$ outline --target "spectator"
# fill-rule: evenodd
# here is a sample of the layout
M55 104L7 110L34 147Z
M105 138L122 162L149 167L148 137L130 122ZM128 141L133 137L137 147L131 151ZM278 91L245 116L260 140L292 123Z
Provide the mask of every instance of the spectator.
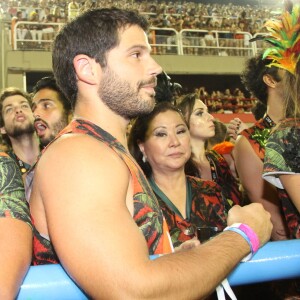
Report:
M188 124L191 136L192 158L197 167L197 173L194 169L190 170L187 170L187 175L196 176L206 180L212 180L221 186L223 194L227 201L227 211L233 204L243 204L242 194L239 190L238 183L232 174L226 160L216 152L211 150L207 152L206 147L208 139L215 135L214 117L208 113L206 105L193 94L185 95L178 107L182 112Z
M30 23L29 28L31 35L33 41L34 39L34 41L38 40L38 45L41 45L42 36L43 34L42 29L42 25L35 24L34 24L31 25ZM31 13L29 17L29 21L36 23L39 21L38 18L38 13L34 11L34 12Z
M25 174L36 160L39 153L39 142L34 130L33 122L34 120L30 105L30 96L26 93L16 88L11 87L3 90L0 95L0 127L2 136L9 147L9 151L8 153L16 162L22 174Z
M137 118L134 123L129 138L129 148L132 155L137 161L146 175L162 209L168 225L172 241L174 247L186 246L184 241L190 241L197 236L197 232L196 227L202 227L211 228L216 233L223 230L226 226L225 200L222 195L221 189L217 184L194 177L186 176L184 170L186 162L192 164L190 160L191 153L189 132L183 116L180 111L169 102L163 102L158 104L150 114Z
M76 0L70 0L68 6L68 19L69 21L73 19L78 15L79 11L79 5Z
M286 226L281 213L277 191L269 184L261 178L265 153L265 144L270 134L271 129L276 125L282 117L283 111L283 93L282 72L274 67L270 68L266 66L270 61L262 59L262 53L248 60L245 68L242 74L242 80L245 86L254 96L267 105L267 111L263 118L259 120L251 127L242 131L236 141L233 153L237 169L241 183L250 201L261 203L271 213L273 225L272 240L279 240L287 238Z
M300 7L295 5L291 12L286 11L282 14L280 19L267 22L268 29L270 36L270 45L276 47L273 49L266 49L265 55L269 59L269 63L274 63L280 70L284 79L282 85L285 96L281 121L271 134L267 142L263 177L274 186L278 188L280 198L288 225L291 238L300 238L300 201L297 192L299 185L299 167L300 163L299 148L299 82L300 67L299 62L299 52L296 50L299 45L299 41L298 22L296 21L300 15ZM281 26L283 34L279 40L275 36L278 30L276 26ZM289 34L284 37L288 29L292 34L292 40ZM289 23L289 29L284 25Z
M17 295L23 279L30 265L32 254L32 226L28 204L25 198L24 189L21 173L18 171L18 167L12 158L0 151L0 236L1 240L0 253L1 270L0 275L0 286L1 284L0 295L0 299L15 299Z
M60 87L74 106L76 119L72 121L62 136L49 145L37 164L31 200L33 217L36 229L44 240L48 251L53 243L60 262L78 285L92 298L175 298L203 298L209 295L215 288L250 250L248 242L236 230L250 229L255 238L255 250L269 240L272 225L268 220L269 216L260 205L232 208L227 221L229 225L242 221L248 223L236 229L231 227L204 245L185 251L169 254L150 262L149 254L170 252L170 242L162 213L144 175L126 148L126 131L129 121L132 117L148 113L153 109L156 78L161 69L150 55L150 48L145 32L147 25L146 20L133 12L115 9L99 9L88 11L66 25L56 37L53 52L53 71ZM51 232L51 241L45 237ZM209 274L213 265L213 276Z

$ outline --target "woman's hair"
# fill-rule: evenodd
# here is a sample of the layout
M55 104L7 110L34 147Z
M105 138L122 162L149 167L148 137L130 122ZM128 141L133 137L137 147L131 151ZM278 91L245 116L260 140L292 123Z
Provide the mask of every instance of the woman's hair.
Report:
M196 93L192 93L182 96L179 100L177 106L178 108L182 113L189 128L190 118L197 99L199 99L199 98Z
M271 68L267 65L271 63L271 59L263 59L263 53L259 53L259 54L255 56L250 58L245 62L245 66L242 72L241 76L241 80L246 89L260 101L266 105L268 97L268 89L266 84L263 79L264 76L267 75L271 76L277 82L282 81L278 73L278 68L273 66Z
M264 117L265 114L267 110L267 106L262 102L261 101L257 101L255 105L252 107L251 111L254 116L255 120L257 121Z
M189 94L187 94L180 98L178 102L177 106L182 113L184 117L187 124L188 128L190 128L190 120L193 110L194 107L197 100L200 100L197 94L193 93ZM208 146L208 140L206 140L205 144L205 148L209 147Z
M300 98L300 61L298 61L295 71L295 75L289 72L285 72L284 81L285 92L284 97L284 106L285 118L299 118L300 116L300 104L299 106Z
M146 115L141 116L135 119L129 135L128 144L129 150L131 154L135 159L142 169L147 177L150 177L152 173L152 169L149 163L143 161L143 154L139 147L139 143L145 142L147 138L146 134L152 121L156 116L160 114L168 111L172 111L176 112L181 116L182 120L186 123L184 118L180 110L175 106L169 102L159 102L154 108L152 112ZM191 163L189 158L187 165Z
M215 135L207 140L207 148L211 149L214 145L224 142L227 138L227 129L226 125L222 122L218 120L214 120L215 130Z

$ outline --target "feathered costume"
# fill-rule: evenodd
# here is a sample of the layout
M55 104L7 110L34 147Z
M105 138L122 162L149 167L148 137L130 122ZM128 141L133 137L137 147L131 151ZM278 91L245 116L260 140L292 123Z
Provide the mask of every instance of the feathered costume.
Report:
M270 67L273 66L284 69L294 74L296 65L299 59L300 49L300 5L295 5L291 12L286 11L281 15L279 19L273 19L266 22L264 27L269 31L269 34L263 38L267 42L273 46L266 49L263 55L263 59L271 59L272 61L269 65Z

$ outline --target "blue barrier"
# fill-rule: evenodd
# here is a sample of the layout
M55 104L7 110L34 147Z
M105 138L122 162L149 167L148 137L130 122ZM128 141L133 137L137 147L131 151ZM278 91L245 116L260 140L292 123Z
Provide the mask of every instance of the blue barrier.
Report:
M238 265L228 278L229 282L232 286L284 279L300 277L300 240L291 240L285 241L269 242L256 253L250 261L241 263ZM69 277L60 265L44 265L31 267L27 274L21 287L17 300L36 300L45 299L50 300L55 299L68 300L84 300L88 299L87 297ZM154 255L151 259L156 259Z

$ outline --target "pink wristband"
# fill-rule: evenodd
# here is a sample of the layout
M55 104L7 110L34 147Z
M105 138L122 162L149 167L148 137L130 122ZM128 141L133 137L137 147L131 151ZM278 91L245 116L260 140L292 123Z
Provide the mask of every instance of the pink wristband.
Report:
M259 248L260 243L256 233L251 229L248 225L240 223L239 229L243 231L248 237L251 243L252 247L253 254L257 252Z
M251 253L253 254L257 252L259 248L260 243L256 233L247 225L242 223L235 223L225 228L224 231L230 230L232 227L232 231L236 231L233 229L237 228L236 229L241 231L246 235L248 243L250 244L251 249Z

